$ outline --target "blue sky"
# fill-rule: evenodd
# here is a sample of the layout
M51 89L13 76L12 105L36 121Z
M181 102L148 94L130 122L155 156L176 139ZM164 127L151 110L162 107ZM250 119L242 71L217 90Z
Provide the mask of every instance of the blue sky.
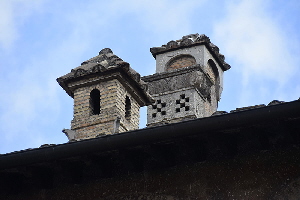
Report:
M54 1L48 0L0 0L0 132L1 136L0 145L0 154L18 150L38 147L43 144L58 144L67 142L67 137L60 131L64 128L70 128L73 101L56 82L56 78L62 76L88 59L97 55L101 49L108 47L116 54L142 75L149 75L155 73L155 60L149 51L150 47L161 46L171 40L179 39L183 36L194 33L205 34L220 48L220 52L225 55L226 61L233 67L224 74L224 88L218 110L229 111L239 107L261 104L267 104L274 99L286 101L292 101L300 98L300 35L300 0L230 0L226 1L214 0L125 0L87 0L83 1L75 0ZM140 127L145 127L146 121L146 109L142 107Z

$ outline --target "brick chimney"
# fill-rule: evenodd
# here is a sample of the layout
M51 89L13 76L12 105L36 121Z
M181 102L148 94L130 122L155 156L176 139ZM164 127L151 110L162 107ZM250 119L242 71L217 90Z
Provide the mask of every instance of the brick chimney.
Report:
M140 79L140 75L131 68L127 62L125 62L113 53L108 47L99 52L99 55L84 62L78 67L71 70L71 72L57 79L60 85L74 100L74 116L71 125L71 130L64 130L70 140L76 140L92 138L102 135L118 133L138 129L139 125L139 107L151 104L152 98L147 91L147 86L145 82Z
M155 126L198 118L211 116L217 109L218 104L223 88L223 72L231 68L224 60L224 55L219 53L219 48L210 42L210 40L206 35L193 34L184 36L180 40L167 42L167 44L160 47L156 47L149 49L156 60L156 73L142 78L148 84L149 92L155 100L155 103L147 107L147 126Z

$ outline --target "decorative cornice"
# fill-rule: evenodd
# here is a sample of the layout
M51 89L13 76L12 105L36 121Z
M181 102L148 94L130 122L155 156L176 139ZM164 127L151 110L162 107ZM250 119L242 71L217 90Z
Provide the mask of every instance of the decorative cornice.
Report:
M88 76L102 76L105 74L118 70L128 75L128 76L137 86L139 91L140 90L145 97L145 101L148 104L153 101L152 97L148 92L148 88L146 83L142 80L140 74L138 73L130 67L129 63L125 62L117 56L113 54L112 49L106 48L100 51L98 56L96 56L88 60L81 63L81 66L71 70L71 72L61 77L57 78L57 81L66 92L72 97L74 96L72 89L68 87L68 83L79 80L82 80L82 78L88 78Z
M208 76L203 70L201 66L198 64L195 65L183 68L175 69L174 70L165 72L157 73L151 75L143 76L142 79L143 81L148 82L154 81L160 79L162 79L174 76L178 76L178 75L187 73L195 71L199 71L203 72L206 76Z

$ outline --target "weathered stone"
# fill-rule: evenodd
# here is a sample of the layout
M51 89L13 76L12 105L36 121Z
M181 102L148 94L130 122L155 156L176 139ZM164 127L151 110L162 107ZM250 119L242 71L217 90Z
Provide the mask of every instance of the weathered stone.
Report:
M211 116L217 109L218 102L220 98L223 86L223 72L229 68L229 66L224 67L226 63L224 62L225 57L219 53L219 48L210 42L209 38L204 35L194 34L190 34L177 41L171 41L159 48L151 48L151 52L156 59L156 74L142 78L148 84L149 92L155 98L156 102L152 105L148 106L147 123L148 126L155 126L198 118Z
M71 141L75 140L75 136L76 132L72 130L68 129L63 129L62 132L65 133L69 140L70 141Z
M74 100L74 117L71 123L71 130L65 132L70 140L78 140L96 137L99 135L111 134L138 129L139 125L139 110L140 106L148 105L153 101L151 96L147 91L146 83L141 80L140 76L137 72L130 68L128 63L123 62L120 58L113 54L111 50L107 48L100 51L99 55L84 62L78 67L73 70L68 74L57 79L59 83Z
M182 39L174 41L173 40L167 43L167 45L163 45L160 47L154 47L150 49L151 54L152 53L153 57L157 59L157 55L164 54L168 52L173 51L180 49L189 47L190 49L194 46L205 45L207 49L211 52L212 56L216 59L216 61L222 69L222 70L226 71L226 70L230 69L230 65L227 64L224 60L224 55L223 55L219 53L219 49L216 45L212 44L209 38L205 35L204 34L200 35L197 32L196 34L192 34L188 35L182 37ZM197 62L197 64L201 64L199 63Z

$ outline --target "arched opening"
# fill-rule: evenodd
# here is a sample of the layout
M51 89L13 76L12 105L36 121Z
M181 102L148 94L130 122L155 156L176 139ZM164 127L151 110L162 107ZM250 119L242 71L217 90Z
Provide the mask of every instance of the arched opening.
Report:
M212 70L216 79L217 79L218 76L219 78L219 73L217 67L215 63L211 58L210 60L209 58L208 63Z
M217 67L215 63L212 59L209 59L208 62L209 70L209 74L210 76L213 80L215 87L216 97L219 102L220 99L220 93L219 95L220 87L220 81L219 72Z
M125 117L128 121L130 119L131 115L131 101L129 97L127 96L126 95L125 104Z
M90 105L91 115L96 115L100 114L100 91L97 89L95 89L91 91L90 96Z
M191 66L196 64L196 61L194 57L190 55L184 54L186 55L180 55L173 58L168 62L166 66L167 66L166 71L182 68Z

